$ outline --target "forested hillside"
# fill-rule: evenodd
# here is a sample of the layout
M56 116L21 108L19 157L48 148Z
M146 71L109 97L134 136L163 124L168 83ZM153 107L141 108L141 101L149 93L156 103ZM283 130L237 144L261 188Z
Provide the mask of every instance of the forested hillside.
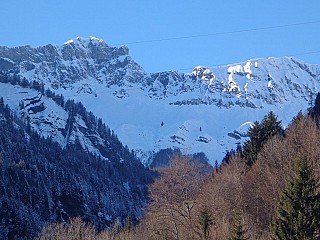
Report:
M134 221L141 216L143 207L146 203L147 191L146 185L152 181L152 173L143 166L126 147L122 145L116 137L105 125L93 118L89 118L91 126L91 131L97 130L103 140L108 143L108 148L102 149L103 154L108 160L93 155L76 143L67 145L63 150L60 145L49 138L45 139L41 137L35 132L31 130L30 125L13 114L1 97L0 102L0 225L0 239L30 238L35 236L46 223L59 221L66 222L71 217L79 216L84 220L92 223L100 230L112 225L115 220L121 224L129 215ZM83 107L72 102L65 105L69 110L69 124L76 115L90 116Z
M154 183L149 186L150 203L142 220L136 226L128 220L123 231L115 228L97 234L88 225L83 229L94 239L198 239L202 240L217 239L291 239L320 239L320 217L319 213L320 201L319 189L320 167L320 150L319 146L320 138L320 132L318 119L320 94L315 105L306 115L299 113L292 121L289 127L284 131L280 122L273 113L269 113L261 122L256 122L248 132L249 138L242 148L240 146L227 157L222 165L215 167L209 174L205 166L183 155L178 155L172 159L169 167L158 168L160 174ZM69 225L51 225L44 229L38 239L44 239L52 233L52 229L60 229L56 235L67 233L72 237L79 233L74 229L82 224L78 218Z

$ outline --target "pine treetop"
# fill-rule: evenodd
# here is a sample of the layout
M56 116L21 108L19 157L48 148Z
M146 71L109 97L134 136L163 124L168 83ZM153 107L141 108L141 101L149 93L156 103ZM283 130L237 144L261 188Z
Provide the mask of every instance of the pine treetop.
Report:
M320 228L320 196L317 190L318 185L312 167L308 162L307 157L303 154L300 155L295 162L294 169L292 173L289 177L285 188L282 192L280 196L275 219L272 226L273 234L273 239L282 240L286 240L317 239Z

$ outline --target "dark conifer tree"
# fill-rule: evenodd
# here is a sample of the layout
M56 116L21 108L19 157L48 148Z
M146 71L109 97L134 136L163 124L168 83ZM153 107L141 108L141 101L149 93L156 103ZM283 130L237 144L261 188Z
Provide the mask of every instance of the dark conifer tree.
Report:
M278 121L276 116L272 111L270 112L269 112L267 116L265 116L261 124L261 126L263 142L266 142L270 138L275 135L281 135L283 134L283 130L281 125L281 121Z
M293 118L291 124L292 125L296 124L297 123L298 123L305 118L305 117L301 111L299 111L299 113L294 117Z
M214 170L218 173L220 171L220 167L217 160L215 160Z
M253 125L249 129L247 134L250 139L245 142L243 149L243 154L245 158L246 162L247 165L252 166L252 165L256 160L258 153L259 152L262 145L261 138L261 130L260 125L258 121L255 121Z
M237 144L236 153L241 157L243 157L243 149L241 144L239 144L241 143Z
M230 226L229 231L229 236L228 240L244 240L248 239L247 234L247 228L243 220L242 211L240 210L235 210Z
M309 116L311 116L316 122L319 127L320 119L320 92L319 92L316 97L314 105L310 110L309 112Z
M197 233L199 236L201 240L205 240L209 239L211 228L214 224L214 220L211 213L210 212L206 206L203 210L201 210L198 220L198 229Z
M306 155L301 154L297 159L295 163L294 170L292 174L287 181L286 187L281 194L280 197L274 222L273 222L272 227L273 239L280 240L308 240L319 239L320 221L320 196L317 189L318 185L311 165L309 165Z
M272 137L276 135L283 136L284 131L283 130L281 125L281 121L278 121L276 115L272 112L268 112L270 113L266 116L265 116L261 124L257 121L254 122L253 126L249 129L247 134L250 139L246 141L243 147L243 155L245 159L247 165L252 166L253 164L257 159L258 154L264 144Z
M231 157L231 155L230 151L227 150L225 155L222 160L221 165L225 165L229 164L229 161Z

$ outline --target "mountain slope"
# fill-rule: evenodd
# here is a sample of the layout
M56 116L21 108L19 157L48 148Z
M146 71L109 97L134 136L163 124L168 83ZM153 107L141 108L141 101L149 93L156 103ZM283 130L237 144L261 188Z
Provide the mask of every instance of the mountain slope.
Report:
M103 40L92 37L84 38L79 37L58 46L49 45L37 48L25 47L12 48L0 47L0 68L25 78L30 82L36 81L57 94L62 94L65 99L73 99L80 102L113 129L121 141L136 152L142 161L147 161L153 151L170 147L179 148L185 153L205 152L212 164L216 160L220 161L227 150L244 141L246 131L253 121L260 120L270 111L274 111L286 127L299 110L303 110L309 107L320 87L319 82L320 66L306 64L296 58L288 57L250 60L242 63L212 68L196 67L192 73L188 74L173 71L157 73L147 73L129 56L128 47L110 47ZM57 141L62 145L66 143L57 136ZM13 97L8 96L8 102Z
M13 112L2 98L0 98L0 222L0 239L31 238L48 222L57 221L67 222L69 217L79 216L92 223L99 229L110 227L115 220L121 224L128 215L135 219L141 217L143 208L147 201L147 186L152 180L153 174L141 164L127 148L123 146L116 137L101 121L97 120L80 105L70 101L65 103L66 108L64 109L53 101L33 90L19 86L1 83L2 92L18 93L19 97L24 97L20 104L19 111ZM57 142L63 142L67 143L62 148ZM11 96L11 107L16 102ZM85 149L81 141L85 141ZM40 137L39 133L47 138ZM34 116L27 119L26 116ZM31 130L36 129L38 133Z

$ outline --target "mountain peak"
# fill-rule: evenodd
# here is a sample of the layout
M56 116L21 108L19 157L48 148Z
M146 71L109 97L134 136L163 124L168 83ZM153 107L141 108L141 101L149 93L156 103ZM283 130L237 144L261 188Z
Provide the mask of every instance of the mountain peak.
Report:
M105 40L101 39L100 39L96 37L92 36L90 36L87 38L82 37L78 36L78 37L71 39L65 42L64 45L73 44L77 46L81 46L87 48L92 45L99 45L107 47L109 46L103 41Z
M78 58L80 57L85 58L106 59L114 58L120 56L125 56L129 55L129 50L127 46L111 47L103 40L96 37L90 36L86 38L82 37L77 37L73 39L66 41L62 46L62 50L63 58L69 60L74 57ZM57 47L61 49L60 45Z

